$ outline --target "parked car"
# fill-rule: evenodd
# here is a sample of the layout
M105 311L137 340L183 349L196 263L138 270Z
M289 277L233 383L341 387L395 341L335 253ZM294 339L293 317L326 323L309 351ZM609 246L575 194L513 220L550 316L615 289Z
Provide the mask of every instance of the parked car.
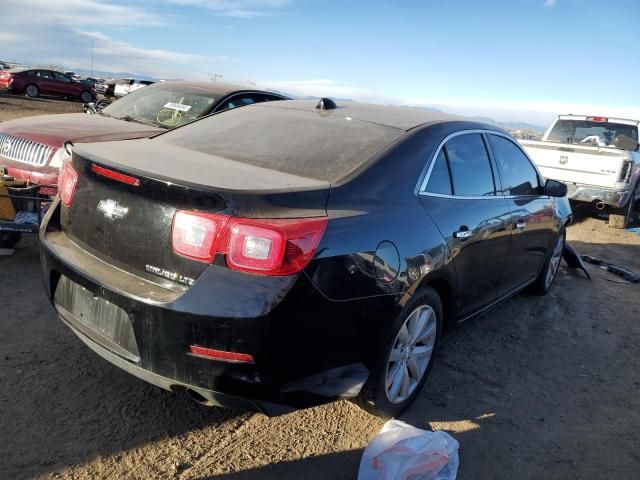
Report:
M550 290L562 257L566 225L571 217L564 184L544 180L515 140L499 128L435 112L353 103L336 106L325 98L320 103L299 100L263 103L208 117L150 139L77 146L61 172L59 194L41 229L41 261L47 293L62 320L94 351L117 366L153 384L174 391L185 391L202 403L262 410L269 414L343 398L358 397L363 408L384 416L397 415L412 402L425 382L444 330L472 317L528 286L541 294Z
M65 148L65 144L119 140L147 137L207 115L239 106L266 101L286 99L280 95L230 84L199 82L163 82L110 104L97 115L89 116L82 114L61 114L22 118L0 123L0 165L7 167L8 173L14 177L49 186L54 194L57 183L58 170L69 154Z
M104 95L105 89L105 80L103 79L91 77L84 77L78 80L87 85L90 85L95 90L98 95Z
M122 79L118 81L113 80L105 83L103 92L105 96L119 98L124 96L143 87L154 84L156 82L141 80L137 81L134 79Z
M84 84L61 72L44 69L13 69L0 72L0 88L8 88L12 94L23 94L33 98L43 95L78 99L86 103L90 102L96 99L96 91L90 86Z
M630 224L639 208L640 196L640 183L639 120L622 119L599 116L560 115L549 128L540 141L524 140L520 142L541 171L547 177L559 180L567 184L570 198L573 202L591 203L599 210L610 209L609 222L612 227L625 228Z

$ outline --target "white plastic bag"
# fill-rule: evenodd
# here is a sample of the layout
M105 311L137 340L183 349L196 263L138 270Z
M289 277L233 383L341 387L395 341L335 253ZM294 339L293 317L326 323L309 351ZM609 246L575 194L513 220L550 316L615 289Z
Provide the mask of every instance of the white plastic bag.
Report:
M419 429L400 421L392 419L387 422L365 449L361 461L357 480L455 480L459 463L458 452L459 443L450 435L442 431L431 432Z

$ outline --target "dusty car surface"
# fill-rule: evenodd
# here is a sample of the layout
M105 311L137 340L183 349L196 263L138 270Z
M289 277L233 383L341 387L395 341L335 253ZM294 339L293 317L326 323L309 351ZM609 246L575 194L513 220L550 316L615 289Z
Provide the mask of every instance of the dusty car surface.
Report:
M365 409L383 416L397 415L413 401L428 377L443 332L527 287L546 294L557 274L565 239L565 226L571 217L564 185L543 179L516 141L501 129L441 113L362 104L335 105L327 100L264 103L209 117L151 139L78 146L61 172L59 194L40 231L41 263L48 296L63 321L95 352L119 367L151 383L173 391L185 391L202 403L261 410L270 414L344 398L356 398Z
M4 166L12 176L45 186L44 191L55 195L59 169L65 159L69 157L69 144L122 140L148 137L209 114L240 106L267 101L285 99L282 95L256 90L250 90L236 85L201 82L168 82L155 84L135 92L111 104L95 115L90 116L80 113L49 115L17 119L0 124L0 166Z

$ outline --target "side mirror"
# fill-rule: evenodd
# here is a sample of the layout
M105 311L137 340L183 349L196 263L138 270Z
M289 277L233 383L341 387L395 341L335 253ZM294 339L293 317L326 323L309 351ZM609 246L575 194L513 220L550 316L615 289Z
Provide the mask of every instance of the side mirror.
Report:
M561 182L554 180L550 179L546 181L544 189L545 194L551 197L564 197L567 195L568 191L567 185Z

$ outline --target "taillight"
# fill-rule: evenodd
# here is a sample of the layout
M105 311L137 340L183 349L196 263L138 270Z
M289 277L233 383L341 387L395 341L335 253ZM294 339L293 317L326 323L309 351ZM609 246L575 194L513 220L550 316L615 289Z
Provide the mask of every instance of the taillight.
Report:
M253 224L239 219L233 219L228 229L226 245L227 261L230 267L239 270L257 272L267 272L277 270L283 263L287 241L285 232L280 229Z
M64 163L59 176L58 189L60 198L62 202L66 207L70 207L74 196L78 180L78 174L73 168L70 161Z
M621 168L618 180L618 182L623 182L628 183L630 182L632 170L633 162L628 160L624 160Z
M235 270L265 275L287 275L299 272L306 267L313 257L327 225L327 218L267 219L256 219L229 217L221 215L194 212L178 211L174 217L173 232L173 248L176 253L200 261L211 262L217 253L225 254L227 265Z
M172 242L174 251L178 254L196 260L210 263L215 256L219 240L228 221L229 217L221 215L201 213L202 212L178 211L174 217L172 229Z

